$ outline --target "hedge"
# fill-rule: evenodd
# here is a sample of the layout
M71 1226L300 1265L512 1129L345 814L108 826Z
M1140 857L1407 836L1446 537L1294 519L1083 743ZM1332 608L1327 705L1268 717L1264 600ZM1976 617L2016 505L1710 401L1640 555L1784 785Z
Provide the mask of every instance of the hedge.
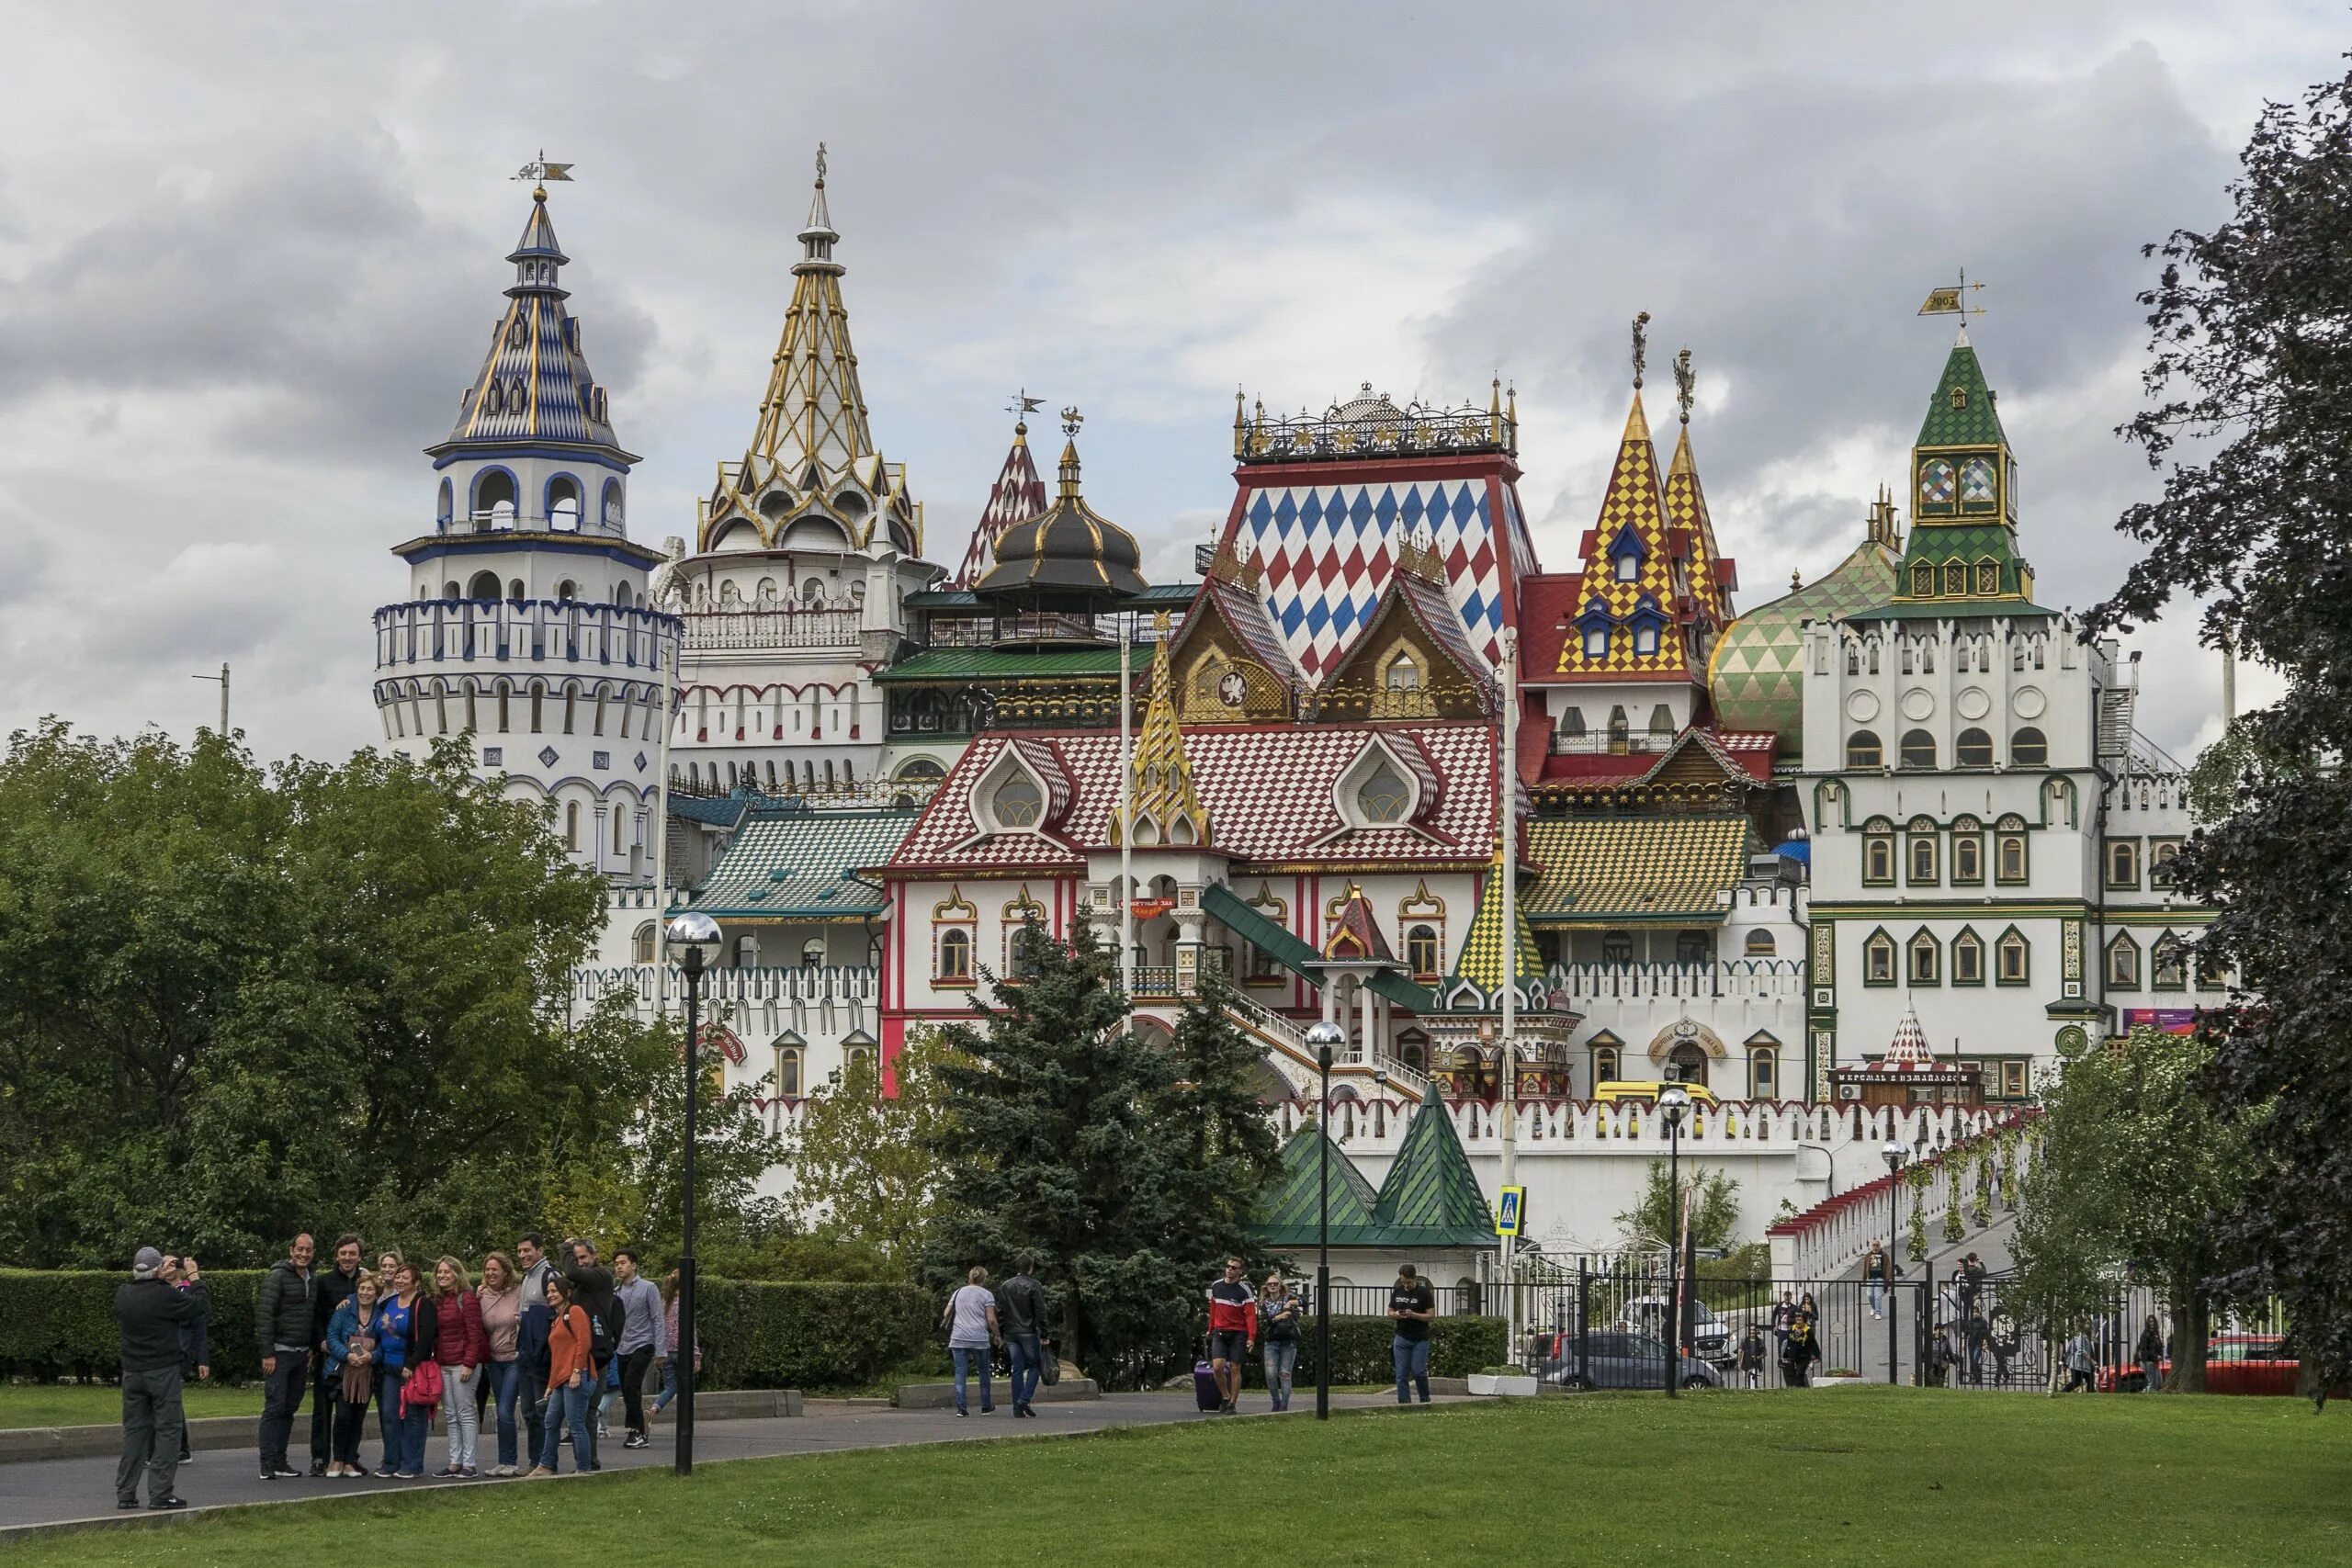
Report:
M1498 1317L1453 1316L1432 1319L1429 1371L1431 1376L1464 1377L1505 1360L1506 1324ZM1394 1366L1391 1351L1395 1325L1386 1317L1335 1316L1330 1321L1334 1382L1340 1384L1388 1384L1394 1382ZM1311 1316L1303 1326L1300 1357L1294 1375L1295 1386L1309 1385L1315 1381L1316 1325ZM1246 1379L1253 1386L1262 1382L1262 1357L1252 1357Z
M712 1278L702 1281L699 1335L705 1352L705 1387L818 1389L869 1385L903 1368L931 1369L945 1362L935 1343L936 1305L929 1292L897 1284L739 1282ZM0 1270L0 1375L46 1380L65 1376L112 1379L119 1372L113 1293L129 1276L115 1272ZM258 1352L253 1332L254 1295L262 1270L206 1270L211 1299L211 1360L216 1380L240 1382L259 1377Z

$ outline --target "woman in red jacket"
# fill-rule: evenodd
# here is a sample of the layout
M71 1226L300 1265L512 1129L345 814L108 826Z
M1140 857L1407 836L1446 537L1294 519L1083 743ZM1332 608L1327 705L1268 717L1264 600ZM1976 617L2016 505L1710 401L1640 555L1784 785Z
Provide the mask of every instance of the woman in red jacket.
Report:
M476 1477L476 1447L479 1432L479 1414L473 1399L475 1382L488 1356L478 1298L463 1266L455 1257L443 1256L435 1263L435 1331L432 1354L442 1369L445 1393L441 1406L447 1437L448 1462L439 1475L446 1478Z

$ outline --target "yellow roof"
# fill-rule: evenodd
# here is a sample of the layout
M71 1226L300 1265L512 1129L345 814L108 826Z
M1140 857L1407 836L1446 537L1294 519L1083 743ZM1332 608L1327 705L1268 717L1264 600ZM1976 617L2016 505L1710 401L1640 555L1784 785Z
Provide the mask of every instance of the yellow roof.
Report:
M1745 874L1750 825L1744 814L1732 813L1538 818L1528 824L1528 857L1541 868L1540 879L1520 902L1528 920L1553 927L1615 925L1647 920L1721 919L1725 912L1717 894L1736 886Z

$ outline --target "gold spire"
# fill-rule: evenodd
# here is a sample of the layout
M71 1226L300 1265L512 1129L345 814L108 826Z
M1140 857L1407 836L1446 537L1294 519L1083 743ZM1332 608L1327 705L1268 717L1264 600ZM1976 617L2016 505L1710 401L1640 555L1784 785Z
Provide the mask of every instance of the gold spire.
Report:
M797 481L812 462L827 479L876 455L839 281L844 268L831 257L838 234L831 225L826 197L824 149L820 142L808 226L800 233L805 256L792 268L796 279L758 423L746 461L747 469L771 464Z
M1136 741L1129 794L1136 845L1207 845L1213 840L1211 821L1194 786L1178 718L1172 675L1170 665L1170 618L1165 611L1154 615L1156 642L1150 671L1148 706ZM1114 813L1114 836L1125 830Z

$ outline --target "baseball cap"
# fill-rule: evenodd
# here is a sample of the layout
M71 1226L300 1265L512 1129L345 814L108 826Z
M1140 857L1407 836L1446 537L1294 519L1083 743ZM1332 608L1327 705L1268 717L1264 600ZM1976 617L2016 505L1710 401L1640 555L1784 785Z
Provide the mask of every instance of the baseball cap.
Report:
M163 1256L158 1249L151 1246L140 1248L134 1257L133 1267L135 1272L152 1274L160 1270L163 1265Z

